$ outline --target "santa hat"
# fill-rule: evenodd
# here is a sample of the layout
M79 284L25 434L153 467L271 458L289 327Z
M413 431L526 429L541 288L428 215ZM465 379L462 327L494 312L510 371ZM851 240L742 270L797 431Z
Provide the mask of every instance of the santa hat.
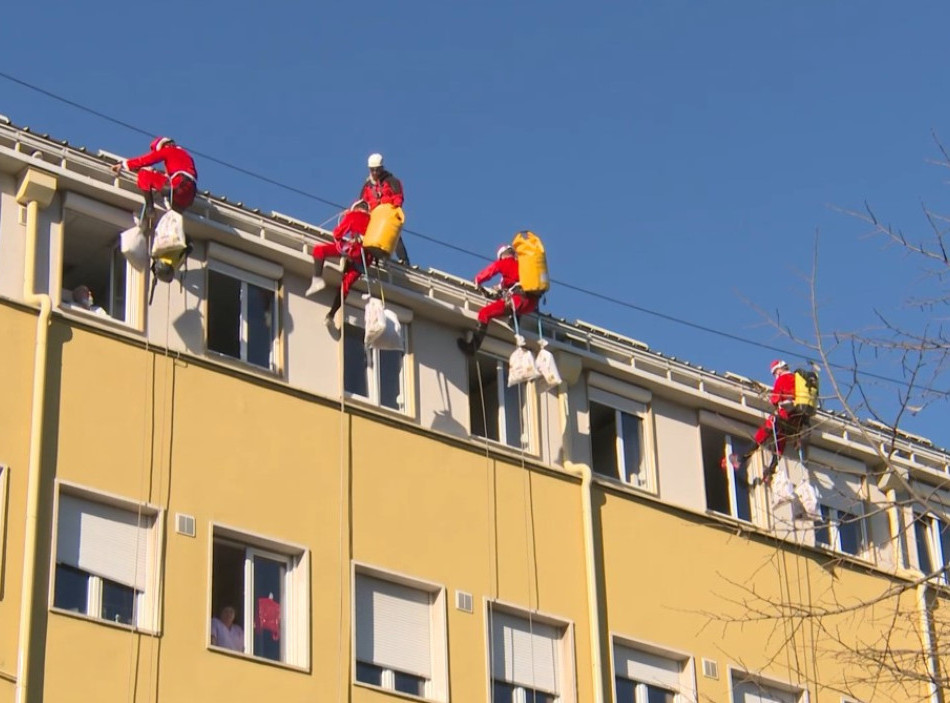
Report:
M770 372L774 375L778 371L782 369L788 370L788 365L786 361L782 360L774 360L770 366Z
M173 141L171 138L165 137L157 137L150 143L150 151L157 151L169 143Z

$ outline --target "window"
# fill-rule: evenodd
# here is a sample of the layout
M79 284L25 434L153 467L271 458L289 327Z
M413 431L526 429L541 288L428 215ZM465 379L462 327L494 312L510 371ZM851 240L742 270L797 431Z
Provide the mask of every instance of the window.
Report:
M950 584L950 536L950 524L934 516L915 511L914 516L914 533L916 544L917 561L919 570L926 575L942 569L942 574L938 575L938 579L943 583Z
M689 664L688 660L676 659L620 644L614 642L615 703L676 703L677 695L690 687L685 671Z
M746 521L752 521L753 517L749 469L752 460L743 463L743 456L755 446L752 441L713 427L702 425L701 430L701 441L707 505L708 509Z
M212 562L211 632L213 645L254 656L299 666L307 666L309 653L308 637L309 614L307 553L303 550L215 527ZM233 623L225 612L229 608L233 610Z
M868 512L864 498L866 492L864 471L866 466L855 460L844 457L830 457L831 453L816 447L809 447L808 473L820 496L819 507L823 518L814 525L815 544L846 554L863 558L871 558L869 530L866 517ZM829 455L829 459L820 465L812 457ZM861 472L843 470L846 465L856 468ZM832 458L839 466L832 465Z
M154 628L154 579L149 565L154 564L156 512L146 508L129 509L89 499L83 495L61 492L58 505L57 538L53 602L56 608L128 626Z
M566 629L538 619L502 611L489 605L488 613L492 698L495 703L549 703L566 699L574 685L565 679L570 673L571 652Z
M208 267L207 311L208 329L207 346L209 350L271 371L276 371L277 311L277 281L220 261L210 260Z
M357 681L408 694L445 700L445 624L443 591L407 585L364 573L357 573L355 583L355 675Z
M816 544L844 553L856 556L862 555L866 552L867 546L866 523L863 515L857 515L822 504L819 504L822 520L815 523L815 538Z
M119 210L74 193L66 193L63 226L61 285L61 297L64 309L101 315L131 325L138 325L138 302L143 299L144 275L129 265L119 249L119 234L134 225L131 213ZM82 304L84 296L79 290L84 285L91 294L91 307Z
M382 350L364 347L365 330L356 314L347 314L344 324L344 388L348 394L366 399L375 404L401 412L408 412L406 396L405 350ZM408 327L403 325L403 339L408 334Z
M641 488L653 489L652 446L648 407L645 403L638 402L590 386L589 415L592 469L598 474L617 479Z
M732 672L733 703L803 703L804 699L802 692L789 686L767 682L749 676L740 672Z
M525 383L509 387L507 383L507 362L486 354L477 354L468 362L470 427L472 434L515 447L528 449L527 433L525 429L528 412L527 392Z

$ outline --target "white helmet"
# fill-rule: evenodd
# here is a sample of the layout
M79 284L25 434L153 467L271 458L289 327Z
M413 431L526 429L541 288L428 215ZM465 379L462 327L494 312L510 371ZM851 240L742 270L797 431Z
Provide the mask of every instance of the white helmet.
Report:
M499 260L503 258L507 254L514 255L514 251L513 247L509 244L502 244L498 249L496 253L496 259Z
M378 168L383 166L383 156L379 153L372 153L368 158L368 168Z
M781 371L787 371L789 367L786 361L779 359L773 361L770 366L770 371L773 375Z

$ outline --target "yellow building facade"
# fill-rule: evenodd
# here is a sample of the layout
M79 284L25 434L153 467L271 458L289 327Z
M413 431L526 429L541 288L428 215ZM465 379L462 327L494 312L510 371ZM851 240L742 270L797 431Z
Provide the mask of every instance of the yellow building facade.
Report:
M311 246L329 233L277 213L264 214L205 193L184 218L195 252L177 280L157 285L123 258L116 245L142 201L130 179L111 175L109 159L0 123L0 368L5 369L0 419L0 701L449 701L601 703L945 701L949 531L941 509L950 503L948 456L919 438L902 438L889 464L879 454L886 431L820 412L802 455L780 465L792 483L817 488L815 516L750 480L762 474L760 457L745 474L731 467L769 408L758 386L741 377L700 370L593 325L541 316L564 381L551 389L540 382L506 386L513 334L500 324L471 361L454 344L482 302L473 286L448 274L391 263L370 278L402 323L404 348L380 351L363 347L361 298L354 293L332 326L322 323L333 291L307 299ZM99 307L86 309L73 293L88 285Z

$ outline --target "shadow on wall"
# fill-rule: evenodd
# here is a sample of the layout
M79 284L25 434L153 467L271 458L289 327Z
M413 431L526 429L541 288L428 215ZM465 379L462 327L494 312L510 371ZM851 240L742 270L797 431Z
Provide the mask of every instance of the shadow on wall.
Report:
M448 381L444 373L438 372L437 376L441 400L442 409L436 411L430 427L434 430L461 437L466 437L469 433L465 426L453 417L451 399L448 386ZM417 395L418 398L418 389L416 389Z

